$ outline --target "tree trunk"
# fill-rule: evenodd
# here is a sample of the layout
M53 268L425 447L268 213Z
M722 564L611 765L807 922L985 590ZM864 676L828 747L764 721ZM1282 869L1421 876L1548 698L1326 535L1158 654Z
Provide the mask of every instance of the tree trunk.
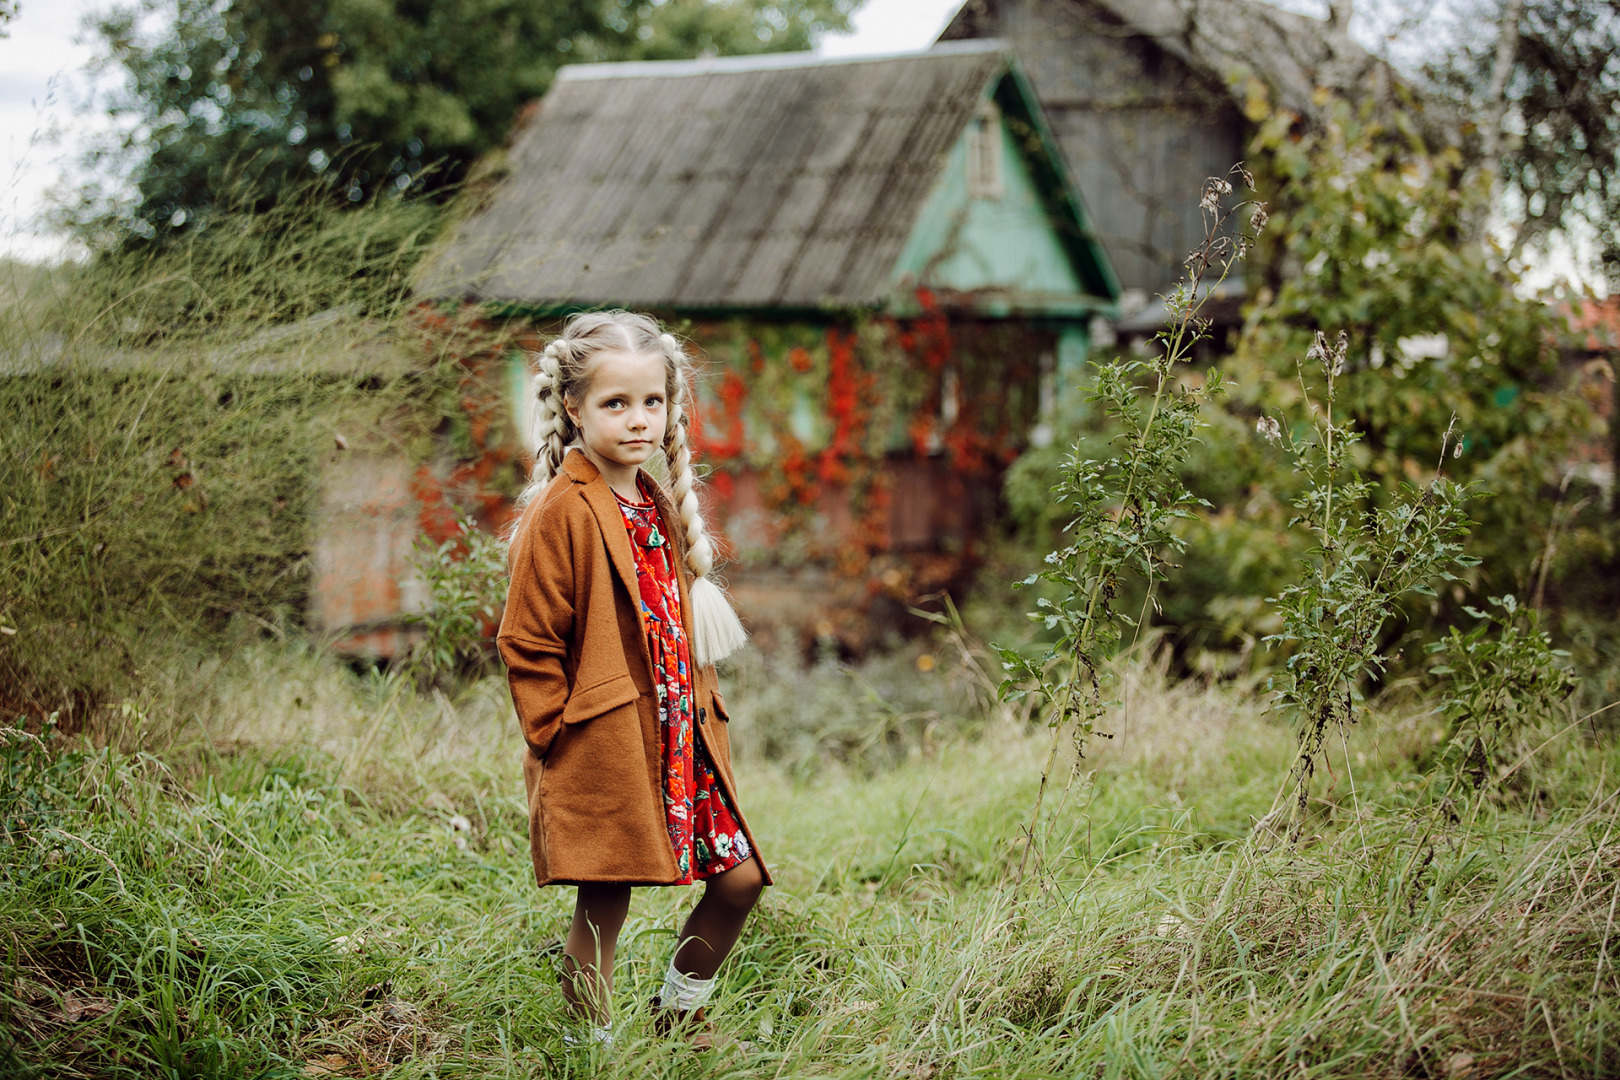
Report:
M1330 23L1335 33L1342 35L1347 35L1353 14L1353 0L1329 0Z
M1491 79L1484 101L1481 127L1482 139L1482 158L1481 167L1489 169L1493 176L1499 174L1502 137L1508 110L1507 86L1517 57L1520 23L1524 8L1524 0L1506 0L1501 17Z

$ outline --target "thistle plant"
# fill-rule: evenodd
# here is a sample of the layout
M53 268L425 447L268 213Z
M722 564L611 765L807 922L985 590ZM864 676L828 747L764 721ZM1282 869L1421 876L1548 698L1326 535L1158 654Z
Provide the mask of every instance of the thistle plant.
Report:
M1434 765L1448 775L1454 790L1466 779L1477 793L1497 777L1498 757L1505 746L1536 723L1560 709L1575 685L1569 666L1567 652L1553 648L1548 634L1540 628L1536 610L1520 606L1513 595L1491 598L1489 611L1466 606L1464 610L1480 622L1466 632L1452 626L1446 637L1426 646L1437 662L1429 671L1445 680L1446 691L1440 707L1447 721L1447 734Z
M1157 338L1158 354L1093 364L1094 382L1087 396L1119 430L1108 457L1088 458L1076 447L1065 456L1051 494L1066 516L1065 544L1045 556L1045 568L1014 585L1023 588L1046 581L1057 594L1038 598L1029 616L1053 636L1043 652L1032 658L1014 649L997 647L1008 674L999 690L1004 701L1035 695L1043 705L1052 736L1029 821L1017 878L1021 881L1055 762L1066 736L1081 759L1099 721L1112 706L1103 672L1126 627L1139 626L1153 603L1154 587L1171 569L1184 543L1175 526L1204 504L1184 483L1182 471L1202 426L1205 404L1224 393L1220 372L1211 368L1200 380L1183 373L1194 346L1209 330L1199 316L1206 299L1246 253L1267 218L1263 204L1232 200L1232 179L1211 176L1202 187L1200 206L1207 232L1203 242L1186 260L1186 275L1167 301L1171 320ZM1136 616L1115 607L1124 583L1133 575L1145 585L1144 605ZM1252 190L1252 177L1238 165L1227 174ZM1245 207L1251 208L1245 230L1235 228Z
M1313 772L1331 731L1343 732L1358 720L1364 683L1387 669L1386 631L1398 621L1402 601L1415 595L1434 596L1436 583L1458 580L1453 570L1478 564L1462 550L1470 523L1464 507L1470 491L1442 474L1448 457L1461 454L1463 445L1452 424L1444 434L1433 479L1423 488L1403 483L1388 506L1377 505L1374 488L1350 463L1360 433L1334 417L1336 381L1344 369L1349 342L1342 331L1334 343L1318 331L1305 363L1319 365L1325 386L1320 406L1313 405L1303 363L1299 368L1304 397L1311 410L1307 434L1297 440L1287 425L1263 416L1258 427L1263 436L1286 445L1305 484L1294 504L1299 512L1289 526L1302 525L1316 540L1302 563L1300 580L1269 600L1283 618L1283 630L1266 639L1289 653L1285 666L1268 681L1276 706L1297 728L1298 752L1282 791L1293 788L1288 836L1297 841L1303 831ZM1275 831L1285 807L1275 806L1260 825Z

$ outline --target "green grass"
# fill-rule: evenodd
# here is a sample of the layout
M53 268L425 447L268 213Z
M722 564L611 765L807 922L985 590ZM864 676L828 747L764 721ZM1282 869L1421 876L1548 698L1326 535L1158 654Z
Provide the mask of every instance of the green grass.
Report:
M425 697L292 649L248 648L191 696L159 695L128 711L108 749L10 734L0 761L0 1073L15 1076L519 1076L1138 1077L1591 1076L1620 1072L1613 936L1620 872L1615 806L1620 755L1584 725L1532 756L1488 801L1436 810L1439 793L1413 766L1440 728L1418 709L1380 714L1334 750L1304 844L1265 851L1242 838L1269 806L1292 756L1292 741L1243 689L1170 685L1148 665L1127 668L1113 731L1056 797L1025 881L1014 877L1047 733L988 707L957 664L917 670L914 651L856 670L744 665L731 682L744 804L777 877L725 971L714 1015L748 1047L702 1060L652 1036L641 1007L655 989L692 890L637 890L618 969L619 1042L611 1051L568 1049L553 963L573 895L532 885L514 727L500 682Z

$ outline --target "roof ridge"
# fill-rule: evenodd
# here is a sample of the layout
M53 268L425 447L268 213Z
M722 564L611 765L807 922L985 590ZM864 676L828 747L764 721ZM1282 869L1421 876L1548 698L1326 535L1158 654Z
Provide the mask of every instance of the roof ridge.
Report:
M556 74L556 81L583 81L616 78L653 77L722 74L807 67L823 67L898 60L1008 52L1011 48L999 37L940 42L927 49L851 56L829 56L811 51L768 53L738 56L720 56L683 60L601 62L569 65L559 68Z

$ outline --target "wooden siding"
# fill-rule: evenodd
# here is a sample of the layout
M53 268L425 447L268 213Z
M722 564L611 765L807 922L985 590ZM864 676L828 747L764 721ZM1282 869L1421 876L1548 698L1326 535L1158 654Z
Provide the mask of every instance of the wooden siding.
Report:
M1001 191L993 197L971 194L968 177L969 133L964 132L952 149L945 168L920 213L910 240L894 267L896 293L908 296L919 284L932 290L975 294L982 303L1000 299L1015 309L1027 301L1050 297L1080 298L1092 291L1078 276L1069 251L1052 223L1050 207L1003 120L988 122L986 136L993 141Z
M387 658L402 655L420 631L409 624L409 615L423 611L427 601L426 588L413 563L413 546L418 536L418 503L411 488L411 464L402 457L381 453L334 454L322 472L319 507L314 529L313 568L308 614L312 630L335 636L331 646L339 653Z
M998 0L993 4L969 4L945 34L955 37L996 36L1008 42L1023 65L1084 199L1093 229L1109 254L1122 288L1161 293L1181 274L1181 260L1204 236L1197 204L1200 184L1205 176L1222 175L1243 156L1245 125L1227 91L1098 4L1080 0Z

